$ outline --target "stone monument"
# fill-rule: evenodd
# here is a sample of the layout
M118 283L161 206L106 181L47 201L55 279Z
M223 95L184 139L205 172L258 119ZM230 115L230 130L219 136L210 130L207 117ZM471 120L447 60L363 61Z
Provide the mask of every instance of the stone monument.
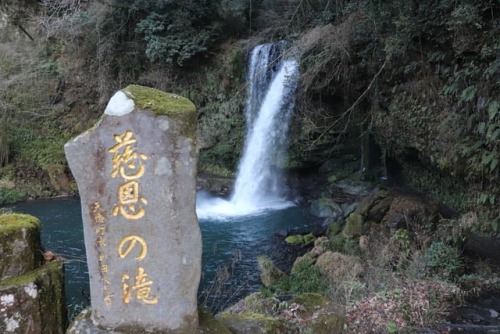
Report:
M156 332L161 333L195 333L198 326L197 293L201 272L201 236L195 211L197 154L195 142L196 126L196 108L187 98L146 87L131 85L115 94L110 100L100 121L92 128L65 145L65 153L80 192L85 242L90 279L92 320L99 329L124 333Z

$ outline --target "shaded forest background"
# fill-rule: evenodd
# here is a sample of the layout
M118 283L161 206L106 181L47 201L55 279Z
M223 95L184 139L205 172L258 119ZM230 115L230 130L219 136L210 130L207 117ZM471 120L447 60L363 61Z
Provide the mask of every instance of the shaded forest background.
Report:
M358 159L364 142L375 146L385 160L394 163L404 183L433 196L460 212L478 211L485 233L500 234L499 202L500 198L500 2L496 0L475 1L459 0L384 1L312 0L228 0L214 1L166 0L87 0L1 0L0 8L0 203L32 198L77 193L62 150L64 143L95 124L112 93L133 82L186 96L198 106L200 162L200 171L226 175L234 173L243 141L246 67L249 52L256 44L284 39L289 43L289 55L301 59L301 76L291 133L289 159L281 167L297 170L313 170L333 158Z

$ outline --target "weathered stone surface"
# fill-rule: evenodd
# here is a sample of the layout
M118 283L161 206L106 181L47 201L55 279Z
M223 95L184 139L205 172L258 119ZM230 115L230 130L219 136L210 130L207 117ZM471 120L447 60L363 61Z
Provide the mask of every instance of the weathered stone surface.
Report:
M40 221L33 216L21 214L6 214L0 216L0 280L7 278L25 274L33 270L41 265L42 255L40 237Z
M197 155L195 147L196 113L194 105L188 100L179 96L140 86L129 86L112 97L99 123L93 128L65 145L65 151L72 172L77 182L81 199L85 241L90 279L92 318L101 328L125 332L137 332L152 331L170 333L195 333L198 324L197 293L201 272L201 237L195 211L196 173Z
M59 260L48 263L29 273L21 276L8 278L0 282L0 333L17 333L21 334L30 333L38 333L57 334L64 333L66 326L66 317L64 293L64 280L63 263Z
M341 206L332 199L324 197L319 199L312 202L311 207L311 214L315 215L315 216L324 218L329 217L335 219L342 216L343 212Z

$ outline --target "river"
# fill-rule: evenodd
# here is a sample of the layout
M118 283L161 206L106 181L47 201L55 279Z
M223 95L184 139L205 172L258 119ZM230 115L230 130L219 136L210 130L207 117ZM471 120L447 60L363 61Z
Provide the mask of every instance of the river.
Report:
M278 232L287 231L292 234L306 232L317 226L318 219L309 214L308 210L298 207L292 207L282 210L265 212L260 214L220 219L210 218L199 220L203 243L202 276L199 291L199 301L214 310L219 310L239 298L260 288L260 274L256 258L262 254L267 254L283 269L289 268L294 260L294 254L287 252L283 245L283 238L276 236ZM81 213L79 198L62 198L58 199L28 201L7 206L16 212L30 214L39 218L42 222L41 235L43 247L62 256L65 261L65 287L67 304L70 311L87 306L90 298Z

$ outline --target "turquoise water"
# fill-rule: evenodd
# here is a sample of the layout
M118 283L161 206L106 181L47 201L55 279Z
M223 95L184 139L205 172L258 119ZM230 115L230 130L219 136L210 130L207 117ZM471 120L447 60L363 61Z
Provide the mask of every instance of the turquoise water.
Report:
M203 241L202 278L199 290L199 302L213 309L218 310L249 293L260 288L260 274L256 259L261 254L268 254L280 268L287 270L293 262L295 255L284 247L283 238L276 235L277 232L285 230L292 234L305 232L317 225L317 219L313 217L303 208L293 207L287 209L262 213L258 215L219 219L203 219L199 221ZM39 218L42 223L41 237L44 248L52 251L64 257L66 273L66 293L67 303L70 308L89 305L88 273L86 264L81 215L79 198L62 198L60 199L28 201L9 206L13 211L30 214Z

